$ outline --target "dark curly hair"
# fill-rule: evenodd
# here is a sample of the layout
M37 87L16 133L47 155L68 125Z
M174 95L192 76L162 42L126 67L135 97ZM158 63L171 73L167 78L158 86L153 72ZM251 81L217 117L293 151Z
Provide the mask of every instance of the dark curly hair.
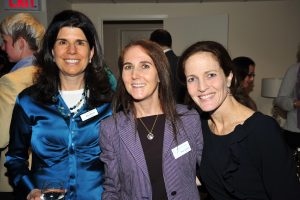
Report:
M59 31L64 27L73 27L80 28L85 35L91 49L94 48L94 55L92 58L85 71L84 79L85 83L85 87L89 90L89 96L87 100L89 106L92 107L98 106L106 102L111 102L113 93L110 85L108 76L103 65L103 55L102 51L95 27L89 18L81 12L70 10L65 10L55 15L47 29L43 40L41 50L36 55L36 64L39 68L35 81L35 83L33 87L35 92L31 95L39 101L45 103L52 103L54 96L58 94L60 87L59 69L53 58L52 51Z

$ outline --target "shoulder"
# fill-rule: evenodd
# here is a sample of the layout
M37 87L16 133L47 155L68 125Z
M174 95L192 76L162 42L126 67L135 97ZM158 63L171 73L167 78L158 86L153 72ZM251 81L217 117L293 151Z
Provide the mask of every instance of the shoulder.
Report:
M198 115L199 117L199 113L194 109L193 108L191 109L188 108L187 105L179 104L176 105L176 110L179 115L187 116L190 115Z
M107 127L111 127L113 128L117 126L118 125L123 124L127 124L129 119L131 118L129 114L129 116L125 115L125 113L121 111L104 119L101 123L102 125L100 126Z
M11 89L22 90L26 87L30 86L32 84L34 75L37 71L37 67L33 66L28 66L30 67L25 67L9 73L5 75L0 78L0 85L5 85Z
M191 124L195 124L197 126L201 126L200 116L198 112L194 109L189 109L186 105L178 104L177 103L176 108L177 112L180 119L185 127L192 126L194 126Z
M255 112L245 123L244 130L246 130L251 137L257 141L268 142L265 140L269 140L273 138L280 137L281 137L281 129L275 119L267 115L263 114L259 112Z
M297 63L289 67L286 73L286 75L291 75L295 76L297 73L299 69L300 65L300 63Z

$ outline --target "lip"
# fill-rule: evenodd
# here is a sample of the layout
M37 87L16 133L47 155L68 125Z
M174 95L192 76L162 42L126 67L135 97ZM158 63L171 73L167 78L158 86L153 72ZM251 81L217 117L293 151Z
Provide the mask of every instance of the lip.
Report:
M76 64L80 62L80 60L78 59L64 59L64 63L65 62L69 64Z
M145 86L145 84L143 83L132 83L131 86L135 88L141 88Z
M204 94L200 95L198 95L198 98L201 100L206 100L210 99L215 95L212 93L208 94L202 95Z

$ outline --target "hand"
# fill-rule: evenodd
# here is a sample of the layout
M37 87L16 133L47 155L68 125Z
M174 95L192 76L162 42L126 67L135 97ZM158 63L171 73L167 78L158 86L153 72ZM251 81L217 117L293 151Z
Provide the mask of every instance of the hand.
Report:
M294 106L294 108L300 108L300 100L295 100L293 104Z
M33 189L27 196L27 200L41 200L41 198L40 198L42 194L40 189Z

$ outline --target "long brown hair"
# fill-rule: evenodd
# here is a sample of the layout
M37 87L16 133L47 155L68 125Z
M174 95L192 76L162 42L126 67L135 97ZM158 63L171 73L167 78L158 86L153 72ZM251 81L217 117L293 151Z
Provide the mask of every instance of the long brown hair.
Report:
M134 41L128 44L122 51L119 58L118 64L120 75L118 81L117 87L112 103L113 114L115 115L118 111L123 111L127 116L129 112L133 112L135 115L135 109L133 105L133 99L131 95L127 92L122 78L122 72L124 60L124 55L130 48L135 46L139 46L144 49L147 55L149 55L153 61L157 71L160 82L158 90L159 99L161 107L165 115L166 119L170 120L172 124L173 130L176 138L177 127L176 129L176 122L179 118L176 109L176 104L173 93L171 83L170 67L167 58L164 53L160 46L154 42L147 40L137 40L139 41Z

